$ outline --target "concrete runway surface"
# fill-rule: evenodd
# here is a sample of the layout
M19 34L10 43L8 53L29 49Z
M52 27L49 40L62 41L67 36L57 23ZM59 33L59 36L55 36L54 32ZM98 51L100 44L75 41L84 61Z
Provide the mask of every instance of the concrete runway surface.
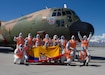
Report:
M0 75L105 75L105 47L89 47L89 50L91 54L91 58L92 58L89 64L89 66L80 66L83 64L79 62L73 62L72 61L71 66L64 65L54 64L42 64L30 63L29 65L25 65L13 64L13 52L12 48L8 47L0 47Z

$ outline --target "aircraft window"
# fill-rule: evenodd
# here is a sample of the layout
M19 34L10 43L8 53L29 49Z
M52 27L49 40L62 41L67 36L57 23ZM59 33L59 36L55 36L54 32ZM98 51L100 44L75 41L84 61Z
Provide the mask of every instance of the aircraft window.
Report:
M53 10L56 11L57 11L57 9Z
M52 16L56 16L56 12L53 12Z
M72 20L71 16L68 16L68 21L71 22L72 22Z
M66 14L71 14L71 12L70 11L66 11Z
M73 14L77 14L73 11L72 12Z
M61 20L61 26L64 26L64 20Z
M61 12L59 12L58 11L57 16L61 16Z
M61 11L61 9L58 9L58 11Z
M56 20L57 27L60 27L60 20Z
M63 16L66 15L66 14L63 10L62 13Z

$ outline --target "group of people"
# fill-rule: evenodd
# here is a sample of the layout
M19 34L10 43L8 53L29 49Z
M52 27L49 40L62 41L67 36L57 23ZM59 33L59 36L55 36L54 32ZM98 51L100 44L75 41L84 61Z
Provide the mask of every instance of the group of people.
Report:
M61 49L61 54L65 55L66 59L67 59L67 63L70 64L71 64L72 61L75 60L76 56L76 46L78 42L75 38L75 37L73 34L69 41L67 41L63 35L62 35L59 39L57 35L54 35L52 39L50 38L48 34L46 34L44 39L41 38L39 34L38 34L34 37L33 38L31 33L30 32L26 38L23 38L23 34L21 33L20 32L18 37L14 37L14 41L17 43L16 48L14 52L15 56L14 54L14 64L16 64L19 59L21 59L20 64L24 64L24 60L28 61L26 60L28 60L28 56L29 52L28 54L30 48L40 46L47 46L45 47L52 46L59 46ZM91 31L90 34L88 38L87 37L85 34L82 39L82 35L81 37L80 32L78 32L78 35L81 42L81 51L80 55L82 52L83 57L85 54L84 55L84 50L86 51L87 55L89 55L88 48L88 43L92 35Z

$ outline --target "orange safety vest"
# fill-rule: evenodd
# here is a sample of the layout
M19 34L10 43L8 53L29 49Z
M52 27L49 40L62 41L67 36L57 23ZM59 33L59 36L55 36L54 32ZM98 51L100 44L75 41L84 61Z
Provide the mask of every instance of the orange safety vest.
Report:
M24 46L24 50L25 50L27 55L29 55L29 47L28 46Z
M33 44L35 44L36 40L36 38L33 38Z
M42 44L42 39L38 38L37 39L36 37L35 42L38 41L40 47Z
M17 39L16 37L17 42L18 47L21 43L23 46L24 42L24 38L17 37Z
M45 42L43 43L48 42L48 47L50 44L50 39L48 39L44 38L43 41Z
M88 40L82 40L81 45L83 47L89 48L88 47Z
M33 45L33 41L32 38L26 38L28 41L28 45L29 47Z
M16 55L18 58L22 58L24 56L23 53L23 49L22 52L19 48L18 51Z
M69 40L70 44L70 47L75 48L76 48L76 40Z
M64 40L63 44L64 48L66 47L67 40ZM60 45L62 45L61 43L60 41Z
M53 45L56 43L56 45L60 45L59 44L58 40L52 39Z
M64 56L67 58L71 58L71 55L70 54L72 50L68 50L64 49Z

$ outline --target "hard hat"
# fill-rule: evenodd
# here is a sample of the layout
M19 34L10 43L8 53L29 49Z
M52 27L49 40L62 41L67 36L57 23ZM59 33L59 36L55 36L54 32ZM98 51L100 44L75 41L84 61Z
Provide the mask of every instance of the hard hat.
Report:
M76 36L72 35L71 39L75 39L75 37Z
M87 39L87 36L85 35L84 34L83 39Z
M62 34L61 39L65 39L65 38Z
M19 36L19 37L23 37L23 35L20 31Z
M46 33L45 38L49 38L49 35L47 34Z
M38 34L37 33L36 38L40 38L40 35Z
M57 39L58 37L59 36L55 35L54 34L53 39Z
M28 37L32 37L32 34L30 33L29 32Z

